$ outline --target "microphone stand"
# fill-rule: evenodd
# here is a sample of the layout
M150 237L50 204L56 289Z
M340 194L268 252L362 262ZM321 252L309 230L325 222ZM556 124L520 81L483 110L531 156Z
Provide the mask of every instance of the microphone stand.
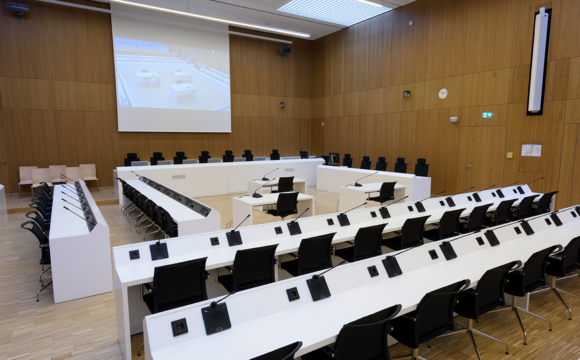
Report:
M396 257L397 256L408 251L421 246L424 244L419 244L421 245L414 246L404 250L394 255L389 255L384 259L382 261L388 276L390 278L402 275L403 273L397 260Z
M301 234L301 229L297 220L309 210L309 208L306 209L306 210L295 219L288 223L287 224L289 231L291 236Z
M501 189L506 188L508 187L516 184L520 182L518 181L515 182L511 184L501 188L496 191L497 195L498 193L499 198L503 198L505 197L502 191L501 190Z
M261 198L264 196L261 194L257 193L257 189L258 190L262 188L266 185L272 181L276 179L277 178L273 178L273 179L268 181L264 184L255 190L255 191L252 196L252 197L257 198Z
M235 231L252 215L248 214L244 220L234 229L231 231L226 233L227 241L228 239L229 246L234 246L243 244L241 236L239 231Z
M346 213L350 212L350 211L365 205L368 203L366 202L364 202L364 203L342 213L338 215L337 216L340 226L349 226L350 224L348 217L347 218Z
M475 186L471 186L473 187L464 190L456 194L450 196L445 199L449 207L455 207L456 205L453 200L452 198L453 196L461 194L465 192L474 188L475 188Z
M279 169L280 168L277 168L272 171L268 173L263 176L262 181L269 181L268 177L267 179L266 176L275 171Z
M78 217L82 219L88 223L94 226L97 226L95 225L97 224L93 223L84 217L79 215L71 210L64 206L62 207L64 208L70 212L74 214Z
M525 192L521 186L518 186L517 189L519 193L523 195L524 193L525 195ZM523 185L528 185L537 181L544 179L546 177L542 177L540 178L535 180L527 183Z
M473 198L474 198L476 202L480 202L482 201L479 195L478 195L479 193L489 189L495 186L495 184L491 186L489 186L489 187L482 190L478 192L476 192L473 194Z
M359 181L366 178L378 173L378 171L377 171L373 173L363 177L355 181L355 184L352 186L358 187L362 187L362 184L359 184L358 181ZM348 184L347 187L349 186Z
M330 268L322 273L313 275L312 277L306 281L311 294L312 298L314 302L328 298L332 295L331 294L325 279L323 275L337 267L342 265L347 261L343 261L338 264Z
M482 231L480 230L476 230L459 237L456 238L452 240L447 241L443 241L439 246L445 257L447 261L457 258L457 255L454 250L451 244L450 243L452 242L473 234Z
M391 216L387 208L389 206L399 202L409 197L410 196L405 196L405 197L386 205L379 208L379 211L383 219L390 218Z
M422 200L419 201L415 203L415 205L417 208L418 212L422 213L426 211L426 210L422 202L423 201L430 199L441 194L445 193L445 191L439 193Z

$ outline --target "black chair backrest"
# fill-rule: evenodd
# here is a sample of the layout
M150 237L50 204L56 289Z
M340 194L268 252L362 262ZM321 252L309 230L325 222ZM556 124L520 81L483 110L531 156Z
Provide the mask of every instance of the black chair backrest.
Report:
M156 210L157 206L155 202L149 199L146 200L147 205L146 210L147 208L147 212L146 213L150 220L154 221L155 223L156 215L157 217Z
M161 152L154 152L153 155L154 156L150 158L150 161L151 165L157 165L157 162L165 160L165 158L163 157Z
M269 246L240 250L237 251L234 259L233 288L236 292L238 287L253 284L257 286L275 282L275 271L274 267L275 261L274 256L278 244Z
M43 232L47 231L49 230L49 226L47 225L45 221L40 214L36 211L31 211L27 213L26 212L25 216L30 219L31 219L37 223Z
M546 213L550 211L550 206L552 199L559 191L556 191L544 194L543 194L538 203L538 214L541 214Z
M520 264L518 261L511 262L486 271L478 282L476 290L477 297L474 311L479 316L499 306L503 306L505 302L504 291L504 286L510 270L514 269L515 265Z
M251 359L249 360L290 360L294 358L294 354L301 348L302 342L298 341L298 342L290 344L270 352Z
M546 284L545 277L545 269L548 257L560 246L556 245L557 246L552 246L532 254L525 264L522 271L524 292L526 293L533 290L539 286Z
M288 192L293 191L293 182L294 176L290 176L292 177L280 177L278 183L278 192Z
M343 162L343 166L348 166L346 167L350 168L352 167L352 163L353 159L352 159L350 154L348 153L347 152L344 156Z
M439 238L442 239L458 234L459 220L460 214L466 209L464 208L458 209L445 212L441 218L439 225Z
M280 193L277 200L277 210L278 216L285 217L289 215L297 213L297 200L299 193L297 192L291 192L289 193Z
M174 158L174 164L182 164L183 162L183 160L187 159L184 152L176 152L176 156Z
M198 157L199 159L199 163L208 163L208 159L212 157L209 155L209 151L202 151L200 156Z
M232 150L226 150L225 153L225 155L223 155L223 162L232 162L234 161L234 157L233 152Z
M300 150L299 155L300 153L300 158L303 159L308 159L309 157L309 152L304 150Z
M385 157L379 157L377 162L375 170L382 171L386 171L387 169L387 162L385 162Z
M165 211L161 206L157 206L156 209L156 216L154 220L155 224L160 227L160 229L164 230L166 228L165 217Z
M21 224L22 228L27 230L33 233L37 238L40 244L46 244L49 242L47 236L45 236L42 230L38 224L32 221L27 221ZM26 227L26 225L30 225L30 227Z
M488 208L493 204L491 202L490 204L486 204L475 207L472 211L469 218L468 229L469 232L481 229L485 226L485 220Z
M569 273L580 264L580 235L570 241L566 247L563 253L563 257L562 261L565 273Z
M415 333L417 343L421 343L437 336L447 331L455 328L454 323L454 318L453 309L456 304L456 294L470 286L470 280L463 280L446 286L428 293L422 298L416 310Z
M495 214L495 225L499 225L510 221L510 214L513 203L517 201L519 199L512 199L508 200L505 200L500 203L497 208Z
M273 160L280 160L280 155L278 150L277 149L273 149L272 152L272 154L270 154L270 159Z
M422 158L420 158L417 160L417 164L415 166L415 170L414 174L417 176L421 176L426 177L428 176L428 170L429 166L430 165L426 164L426 159Z
M177 225L174 221L170 214L165 209L163 214L165 219L164 223L165 227L164 229L166 232L170 237L178 237L178 230Z
M246 161L253 161L254 157L251 150L244 150L244 154L241 156L246 158Z
M540 195L537 194L525 197L521 200L521 201L517 211L517 217L518 219L522 219L528 217L532 215L531 210L534 199Z
M51 215L51 213L46 207L43 203L38 202L34 202L30 204L29 203L29 207L36 209L42 216L45 219L50 219Z
M381 244L383 238L382 236L386 223L373 226L366 227L362 227L357 230L354 241L354 258L356 261L360 257L367 257L371 254L382 255Z
M329 156L325 155L321 156L321 157L325 162L324 166L325 165L328 165L329 163L329 158L330 160Z
M360 169L366 169L370 170L372 161L371 163L370 158L369 156L363 156L363 161L362 159Z
M127 153L127 158L124 159L124 166L131 166L131 162L134 161L140 161L140 158L138 158L136 153Z
M297 269L299 274L301 275L303 270L305 270L325 265L332 268L331 251L331 243L333 238L336 233L331 233L322 235L301 240L298 251L298 265Z
M404 163L405 159L401 157L398 157L397 160L396 164L395 162L395 167L394 172L401 173L406 173L407 169L407 163Z
M387 336L391 332L390 321L401 311L402 305L395 305L393 306L344 325L338 335L334 348L334 359L341 360L349 360L353 359L362 360L390 360L389 354Z
M161 307L164 311L202 301L207 299L205 270L207 257L158 267L155 267L153 281L154 290L152 294L153 298L153 313L157 313Z
M426 216L407 219L403 225L402 229L401 244L401 248L405 248L410 246L424 242L423 238L424 226L426 222L430 215Z
M380 199L381 203L384 202L395 199L394 198L394 192L397 181L393 182L385 182L381 185L380 192Z

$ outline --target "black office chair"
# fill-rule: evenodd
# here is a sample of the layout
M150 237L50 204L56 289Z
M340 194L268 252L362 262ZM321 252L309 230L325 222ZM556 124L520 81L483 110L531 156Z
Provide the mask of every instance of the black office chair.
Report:
M465 325L459 324L463 329L441 335L446 336L461 333L467 333L469 336L478 358L480 358L479 352L473 334L479 334L488 338L504 344L506 348L506 354L509 354L509 347L507 343L493 337L473 328L474 321L479 319L479 317L491 311L496 308L505 306L504 286L508 275L510 271L518 269L522 264L518 261L514 261L486 271L478 282L476 289L469 289L457 295L458 304L454 307L454 311L468 320Z
M436 225L437 228L425 231L423 236L428 239L434 241L446 239L452 237L459 235L459 218L461 214L466 208L461 209L446 211L441 218L440 222Z
M382 253L381 247L383 239L382 234L387 223L368 227L362 227L358 229L353 242L346 242L352 246L335 250L335 255L351 263L362 260L381 255Z
M382 240L382 245L395 250L400 250L412 247L419 246L424 244L423 233L425 224L430 215L426 216L407 219L403 225L402 230L397 237L395 237Z
M539 194L535 194L530 196L524 197L521 201L517 209L512 209L511 214L511 220L520 220L532 216L532 205L535 198L539 196Z
M124 159L124 166L129 167L127 166L131 166L131 162L136 161L140 161L140 158L138 158L136 153L127 153L127 158Z
M385 162L386 158L384 157L379 157L377 162L375 170L380 171L387 171L387 166L388 162Z
M411 359L423 359L419 356L418 351L420 344L424 343L433 339L446 332L455 330L455 323L453 309L456 304L456 296L462 291L470 287L470 280L466 279L446 286L428 293L423 297L418 305L416 310L394 319L391 322L394 329L390 335L404 345L412 350Z
M561 245L556 245L537 252L531 255L525 264L521 272L513 272L509 273L507 279L508 281L504 288L504 292L513 296L511 307L504 307L493 311L497 311L510 310L514 312L524 335L524 345L527 345L527 335L519 315L518 309L549 323L549 330L552 331L552 326L551 321L518 306L517 298L526 296L526 294L530 293L542 286L546 286L545 271L548 257L555 252L563 250Z
M293 181L294 177L292 176L290 177L280 177L278 181L277 190L272 190L271 193L291 192L294 191L293 188Z
M326 155L324 155L320 157L324 160L324 163L325 161L324 165L329 165L329 163L330 157Z
M303 159L309 159L309 152L307 151L300 150L299 155L300 153L300 158Z
M209 154L209 151L202 151L200 156L198 157L199 161L199 163L208 163L208 159L212 158L211 157Z
M206 288L206 281L209 277L209 273L205 270L207 257L164 266L154 267L153 287L148 283L143 284L148 293L144 295L142 286L142 299L145 303L152 314L170 310L203 301L208 299ZM138 356L142 355L140 351L143 345L142 343L138 349Z
M382 205L385 202L392 200L394 200L394 194L395 186L397 182L393 182L384 182L381 186L379 193L379 196L371 197L369 196L368 200L378 202Z
M244 154L241 156L246 158L246 161L253 161L254 159L254 157L251 150L244 150Z
M332 239L336 233L331 233L322 235L301 240L297 255L290 253L289 255L296 260L293 260L281 263L281 268L285 270L294 277L330 268L332 265L331 255L332 251Z
M487 211L489 207L493 205L493 203L489 203L475 207L467 219L460 219L459 230L462 233L467 233L485 228Z
M42 230L39 225L32 221L27 221L21 224L21 228L25 229L33 233L36 237L39 242L39 246L41 251L40 265L42 265L43 269L39 276L39 281L42 285L41 289L37 292L36 299L37 303L39 300L39 296L42 291L52 284L52 278L45 286L43 283L42 275L51 268L51 263L49 241L48 237Z
M539 203L532 203L532 214L537 215L545 213L550 212L550 205L554 196L560 191L556 191L548 193L542 195L538 202Z
M342 360L390 360L387 335L391 333L393 327L389 324L400 312L402 305L398 304L344 325L338 335L334 347L327 346L309 353L301 356L302 360L325 360L329 359Z
M495 212L488 214L486 221L487 226L495 226L510 222L511 221L510 216L511 210L513 203L519 199L511 199L509 200L505 200L500 203L497 208Z
M398 159L397 157L397 162L395 164L394 172L401 173L406 173L407 169L407 163L404 163L405 159L401 157L399 157Z
M297 200L299 193L297 192L289 192L287 193L280 193L277 200L276 209L268 209L267 212L270 215L274 216L278 216L282 218L282 221L286 217L290 215L297 214Z
M270 154L270 159L273 160L280 160L280 155L278 150L277 149L273 149L272 152L272 154Z
M372 161L370 161L370 157L368 156L363 156L363 160L361 162L360 169L366 169L370 170L371 169L371 165Z
M154 152L153 155L154 156L150 158L150 163L152 166L157 165L158 161L162 161L166 159L163 157L161 152Z
M350 153L349 155L348 153L344 155L343 164L343 166L347 166L348 168L352 168L352 164L353 158L352 160Z
M548 257L545 272L551 276L551 283L549 288L544 288L532 293L548 290L551 290L566 307L569 313L569 320L572 320L572 311L560 295L559 291L574 297L580 298L580 296L570 293L561 289L556 286L557 281L573 277L577 277L580 275L580 271L573 273L576 270L580 269L580 236L570 241L563 252L557 254L552 257Z
M241 250L237 250L234 261L233 268L226 267L230 274L219 276L219 268L218 271L218 282L221 283L228 292L237 292L272 283L275 281L275 270L274 268L276 261L274 257L278 244L268 246Z
M294 358L294 354L300 349L303 343L299 341L288 345L270 352L254 358L249 360L291 360Z
M430 165L426 164L426 159L422 158L418 158L420 159L417 159L417 163L415 166L415 170L414 175L418 176L427 177L428 175L428 170L429 166Z
M174 158L174 164L183 164L183 160L186 160L187 158L184 152L176 152L176 156Z
M44 204L39 202L34 202L30 204L29 205L29 206L39 212L39 213L45 220L50 221L52 213L52 211L46 208Z
M171 238L178 237L178 226L176 222L175 222L170 214L170 213L163 209L164 212L163 215L165 219L164 225L165 225L164 231L167 236Z
M24 216L36 222L44 233L47 235L50 230L50 220L47 220L42 217L39 212L35 211L31 211L27 213Z
M233 152L232 150L226 150L225 153L225 155L223 155L223 162L232 162L234 161L234 157Z
M145 200L148 204L147 209L148 211L147 216L151 222L150 226L147 228L143 234L143 241L145 240L146 236L149 232L154 226L158 226L156 221L157 215L157 204L153 201L149 199Z

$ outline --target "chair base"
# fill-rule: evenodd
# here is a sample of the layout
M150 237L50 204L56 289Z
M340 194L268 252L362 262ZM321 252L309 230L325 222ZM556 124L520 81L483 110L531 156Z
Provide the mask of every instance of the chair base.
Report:
M36 296L36 302L39 302L39 296L42 291L52 284L52 280L50 281L39 290Z
M409 358L413 360L426 360L426 359L418 355L418 349L411 349L411 354L409 355L397 357L391 357L391 360L400 359L409 359Z
M505 307L498 309L493 310L488 312L496 312L506 310L510 310L514 311L515 315L522 330L524 335L524 345L527 345L527 334L520 318L518 310L520 310L528 314L536 317L549 323L549 331L552 331L552 325L551 321L531 312L525 309L521 308L517 306L517 296L513 296L512 306L510 307Z
M549 290L551 290L565 307L568 311L569 316L569 320L572 320L572 312L570 308L561 296L559 292L562 292L573 297L580 298L580 296L573 294L556 287L556 281L558 280L580 276L580 273L568 276L557 279L555 276L551 276L551 283L550 287L545 287L530 293L531 294L537 293Z

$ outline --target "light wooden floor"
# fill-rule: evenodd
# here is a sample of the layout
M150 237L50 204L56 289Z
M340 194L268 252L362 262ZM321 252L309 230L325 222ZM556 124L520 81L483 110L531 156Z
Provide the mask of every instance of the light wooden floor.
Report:
M114 295L110 293L54 305L51 286L42 293L40 302L36 303L35 296L40 286L38 275L40 271L38 242L31 233L20 228L20 224L25 220L23 214L9 215L9 222L0 236L0 359L121 359L121 352L117 340ZM553 321L553 331L549 333L547 324L528 315L521 315L528 334L528 345L524 347L522 333L513 314L509 311L484 315L475 328L508 342L510 346L510 355L505 355L503 345L475 335L482 359L580 359L580 299L564 295L576 318L572 321L567 320L567 312L552 293L545 292L532 296L530 310ZM467 335L462 334L434 340L431 350L425 345L420 348L420 355L427 359L441 360L448 359L476 359ZM111 247L141 241L141 237L120 213L118 205L100 206L111 232ZM315 211L317 215L336 212L338 199L336 194L319 191L311 187L307 192L315 197ZM232 219L232 195L211 197L200 198L201 201L217 209L222 214L222 229ZM580 277L559 282L558 286L573 293L580 294ZM255 211L254 224L274 221L278 219ZM132 337L133 359L144 359L136 356L137 347L142 341L141 335ZM400 356L408 352L401 344L390 348L391 356Z

